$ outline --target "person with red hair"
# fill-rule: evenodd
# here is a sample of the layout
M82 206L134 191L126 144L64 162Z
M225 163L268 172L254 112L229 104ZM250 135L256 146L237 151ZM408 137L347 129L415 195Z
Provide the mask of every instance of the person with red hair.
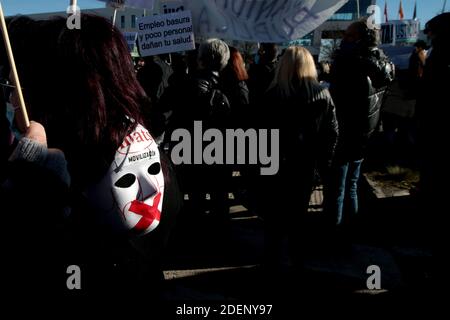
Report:
M239 50L233 47L230 47L230 59L227 65L221 75L223 86L223 91L229 100L231 108L231 116L234 125L238 127L247 127L248 120L249 91L246 81L249 79L243 58Z

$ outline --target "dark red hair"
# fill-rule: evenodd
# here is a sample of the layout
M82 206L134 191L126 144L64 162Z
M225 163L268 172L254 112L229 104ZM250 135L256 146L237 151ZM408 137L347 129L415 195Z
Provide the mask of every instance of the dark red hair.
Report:
M63 150L71 163L79 172L92 166L93 176L101 175L107 170L117 148L129 132L134 129L137 122L144 124L141 109L150 102L137 80L128 47L121 32L105 19L96 15L81 14L81 29L67 29L65 18L57 17L47 21L34 21L25 17L18 17L10 23L11 40L17 56L17 62L28 104L31 105L32 119L43 123L47 131L49 145ZM24 42L22 37L24 33L33 35Z
M236 80L240 81L244 81L248 80L249 77L247 72L243 58L239 50L233 47L230 47L230 59L228 64L231 69L232 70Z

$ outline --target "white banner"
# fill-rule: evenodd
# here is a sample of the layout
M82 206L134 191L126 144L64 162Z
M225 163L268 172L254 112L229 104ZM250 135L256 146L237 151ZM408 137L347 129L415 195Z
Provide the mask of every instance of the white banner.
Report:
M120 7L124 5L129 6L127 7L142 8L152 10L153 10L154 6L154 0L97 0L100 1L105 2L110 6L116 8Z
M188 10L169 14L143 17L139 19L137 23L138 27L138 43L141 56L148 56L176 52L186 51L195 49L195 44L191 12Z
M194 25L196 34L202 36L214 36L227 39L264 42L283 42L301 38L322 24L336 11L348 1L346 0L232 0L217 0L213 1L203 0L185 0L186 7L193 12Z
M218 37L226 39L265 42L284 42L299 39L315 29L323 23L349 0L183 0L184 9L191 10L194 23L195 34L204 37ZM147 8L155 4L160 9L168 0L124 0L127 6ZM137 2L144 3L138 6Z
M173 0L169 0L165 2L160 4L159 11L160 14L166 14L178 12L186 10L185 9L182 0L172 1Z

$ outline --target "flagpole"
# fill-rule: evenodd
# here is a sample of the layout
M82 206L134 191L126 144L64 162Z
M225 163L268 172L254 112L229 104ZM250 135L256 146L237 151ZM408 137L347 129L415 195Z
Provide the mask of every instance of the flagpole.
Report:
M388 18L388 13L387 0L385 0L385 6L384 11L385 19L385 23L388 23L389 19Z
M117 8L114 8L114 10L112 24L114 27L116 24L117 10Z
M3 37L8 58L11 69L12 77L12 81L19 99L19 106L21 113L21 117L20 122L18 126L24 129L28 128L30 125L30 123L21 86L12 49L8 32L1 1L0 2L0 20L1 30Z
M446 8L447 2L447 0L444 0L443 8L442 9L442 13L444 13Z
M69 16L71 14L78 14L77 9L78 8L77 4L77 0L70 0L70 8L71 8L69 12L68 11Z
M356 0L357 8L357 18L359 21L360 17L360 1L358 0Z

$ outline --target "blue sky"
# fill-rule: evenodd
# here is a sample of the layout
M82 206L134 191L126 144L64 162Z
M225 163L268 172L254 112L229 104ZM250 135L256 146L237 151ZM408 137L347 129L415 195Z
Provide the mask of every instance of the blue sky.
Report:
M69 0L1 0L4 9L7 15L17 14L19 13L23 14L43 12L64 11L69 3ZM418 16L422 23L423 24L435 15L442 10L444 0L417 0L418 12ZM393 20L398 18L398 12L400 0L378 0L377 3L381 8L383 14L385 1L387 1L389 14L389 18ZM412 18L415 0L402 0L405 18ZM81 8L94 8L103 7L104 3L94 0L78 0L78 3ZM448 0L446 10L450 12L450 0ZM357 0L348 0L352 2Z
M23 14L50 12L65 11L67 8L70 2L69 0L1 0L2 5L6 15ZM97 8L104 7L106 3L95 0L78 0L78 4L82 9L87 8Z
M418 17L421 21L423 25L429 20L442 10L444 2L443 0L417 0L417 11ZM387 2L388 10L388 16L390 20L394 20L398 19L398 16L400 0L377 0L377 4L381 7L382 13L383 16L384 10L385 2ZM413 16L414 6L415 0L402 0L404 14L406 19L411 19ZM450 11L450 0L447 0L446 11ZM384 21L384 15L383 18L383 23Z

